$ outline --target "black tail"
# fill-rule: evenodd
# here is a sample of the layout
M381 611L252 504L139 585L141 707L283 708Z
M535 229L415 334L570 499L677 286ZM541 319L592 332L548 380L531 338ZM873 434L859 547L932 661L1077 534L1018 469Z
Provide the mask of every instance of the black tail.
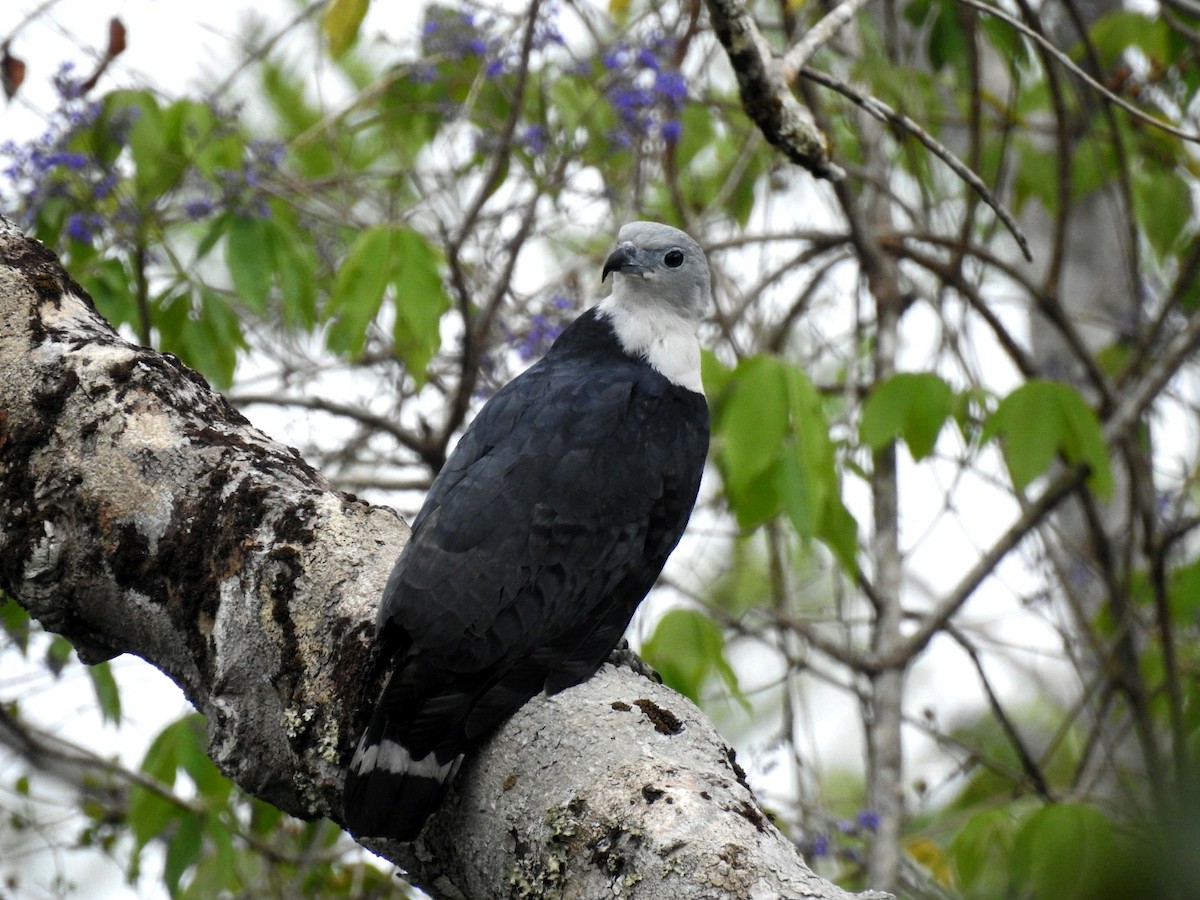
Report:
M387 713L377 708L358 746L347 772L344 795L344 817L346 828L358 837L385 837L403 841L414 840L439 801L462 759L461 754L441 762L434 751L414 761L389 724Z

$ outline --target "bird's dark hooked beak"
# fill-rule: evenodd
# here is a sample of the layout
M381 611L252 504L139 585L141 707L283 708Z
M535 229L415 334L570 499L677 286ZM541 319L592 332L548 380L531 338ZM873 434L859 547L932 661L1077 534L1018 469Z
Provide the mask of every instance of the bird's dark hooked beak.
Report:
M616 249L606 259L602 272L602 283L607 280L608 275L612 272L617 271L627 274L643 275L649 269L639 258L637 246L630 242L625 242L618 245Z

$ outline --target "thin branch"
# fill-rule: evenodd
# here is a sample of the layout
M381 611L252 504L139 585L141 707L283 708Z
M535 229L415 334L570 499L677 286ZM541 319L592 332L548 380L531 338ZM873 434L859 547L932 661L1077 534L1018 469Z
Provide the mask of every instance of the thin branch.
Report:
M977 0L958 0L961 2L1005 22L1042 47L1058 62L1111 102L1119 106L1137 119L1176 137L1192 143L1200 143L1200 133L1186 132L1140 110L1111 91L1079 67L1069 56L1058 49L1047 39L1020 21L997 8Z
M463 276L462 249L467 239L474 231L485 204L505 181L516 131L522 114L541 0L532 0L528 10L510 108L492 153L491 162L470 205L446 247L447 260L458 299L464 330L459 386L452 400L441 440L443 457L451 437L465 418L477 381L480 347L506 291L515 262L515 255L522 245L529 231L527 215L516 238L508 244L509 257L505 269L484 306L482 320L473 324L472 301ZM536 190L532 205L536 209Z
M962 296L973 311L982 318L1023 377L1028 378L1036 377L1040 371L1038 365L1005 326L976 287L966 279L961 269L932 255L913 248L905 241L891 243L891 248L898 258L907 259L921 266L939 278L943 283L957 291Z
M1028 241L1013 216L994 196L991 191L978 175L961 162L953 153L909 117L896 111L879 99L863 94L825 73L806 67L800 72L804 78L842 95L869 114L883 122L896 126L911 134L970 186L995 213L1016 241L1024 257L1029 261L1033 260Z
M1014 724L1004 709L989 680L978 652L964 634L952 624L947 623L945 631L963 650L968 656L979 677L991 712L1015 750L1025 773L1037 794L1048 801L1053 800L1045 776L1022 739Z
M1009 553L1068 496L1082 485L1088 474L1087 466L1077 465L1063 471L1053 479L1036 499L1024 508L1021 515L963 577L955 587L905 640L887 652L863 662L870 669L903 667L940 632L980 585ZM1111 446L1124 438L1158 397L1165 386L1187 360L1200 341L1200 313L1196 313L1138 384L1124 394L1122 400L1104 424L1103 434L1106 444Z
M844 0L829 12L806 32L799 42L788 51L781 61L781 67L784 77L789 84L795 84L800 73L815 53L834 38L851 20L860 11L872 0Z
M1007 555L1067 497L1082 485L1088 474L1086 466L1078 465L1061 472L1024 511L1021 515L963 577L955 587L919 625L916 630L907 636L887 653L878 655L865 662L871 668L878 669L902 667L926 647L934 636L945 629L952 618Z
M427 442L420 440L396 424L394 420L348 404L339 403L319 397L293 397L270 394L244 394L231 392L228 398L236 407L259 405L287 406L328 413L352 419L375 432L389 435L402 446L416 454L425 462L429 464L437 449Z

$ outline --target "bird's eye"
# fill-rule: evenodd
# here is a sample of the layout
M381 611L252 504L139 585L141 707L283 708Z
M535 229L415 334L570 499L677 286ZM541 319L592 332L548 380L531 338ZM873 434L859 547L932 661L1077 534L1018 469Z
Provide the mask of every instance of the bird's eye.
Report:
M671 249L664 255L664 263L671 268L677 268L682 265L684 259L684 255L682 251L678 249Z

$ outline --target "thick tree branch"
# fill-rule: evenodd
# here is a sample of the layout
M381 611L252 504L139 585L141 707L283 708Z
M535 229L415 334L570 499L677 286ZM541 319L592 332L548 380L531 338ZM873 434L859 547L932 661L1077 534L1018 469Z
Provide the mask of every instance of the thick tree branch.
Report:
M713 28L728 55L738 80L743 108L770 143L791 161L807 169L815 176L833 181L841 180L845 173L828 159L825 139L814 123L812 117L791 91L782 65L741 0L706 0Z
M48 250L0 219L0 584L48 628L70 638L87 661L133 652L170 674L207 719L210 755L241 787L297 816L339 818L344 766L357 733L375 604L407 530L392 513L339 493L292 450L266 437L174 357L128 344L112 330ZM624 669L607 668L584 686L526 705L466 764L444 807L414 845L373 847L406 867L416 882L442 897L577 896L715 897L846 898L848 894L816 877L759 808L729 750L702 713L679 696Z

